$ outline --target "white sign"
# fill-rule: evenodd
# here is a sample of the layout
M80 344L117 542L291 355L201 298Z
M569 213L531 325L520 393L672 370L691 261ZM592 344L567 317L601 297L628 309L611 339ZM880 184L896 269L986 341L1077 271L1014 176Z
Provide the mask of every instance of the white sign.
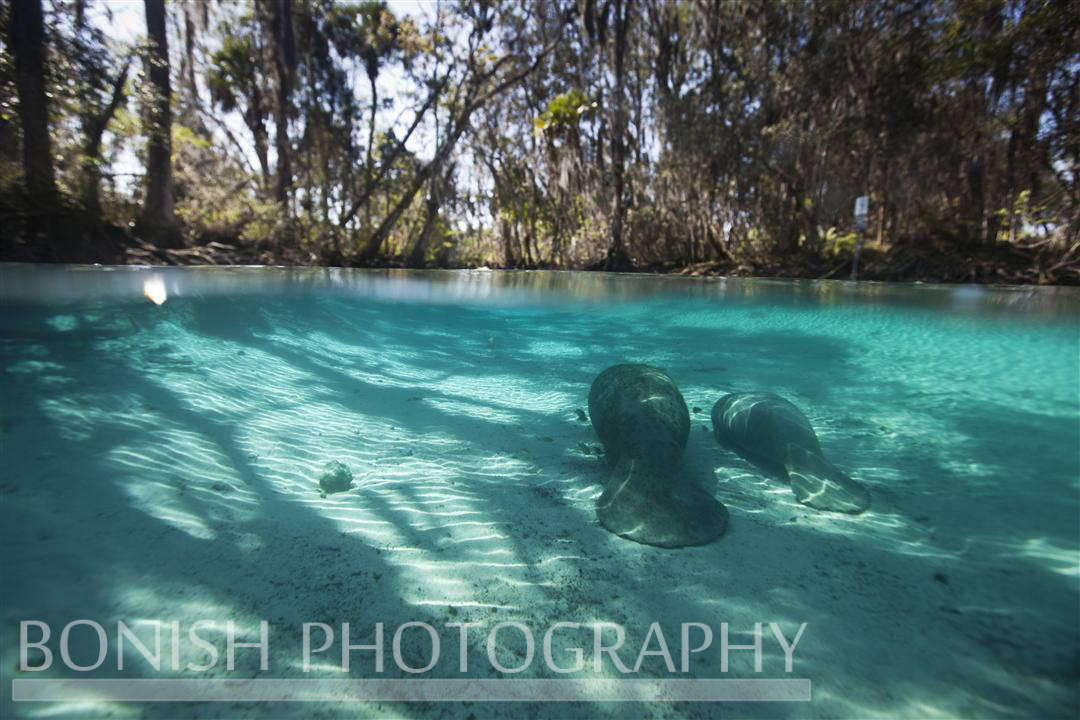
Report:
M864 195L856 198L854 213L854 225L856 231L863 232L867 229L867 221L869 201L869 197Z

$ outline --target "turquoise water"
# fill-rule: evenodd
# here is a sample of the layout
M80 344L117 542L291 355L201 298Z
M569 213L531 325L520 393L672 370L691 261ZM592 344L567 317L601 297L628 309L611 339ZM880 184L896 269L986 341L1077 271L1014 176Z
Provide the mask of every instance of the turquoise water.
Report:
M49 269L0 267L2 604L3 715L26 717L352 717L721 717L1076 717L1080 700L1080 292L1065 290L632 277L556 273L378 273L314 270ZM585 647L587 678L626 678L609 659L593 668L593 629L598 622L622 624L631 668L652 623L660 623L678 666L681 623L706 623L717 636L688 673L670 674L661 655L645 656L636 678L809 678L813 700L793 703L399 703L371 701L258 704L124 703L106 698L13 703L11 680L47 678L375 678L371 651L354 651L350 672L341 671L340 627L351 623L354 643L372 643L374 622L385 622L385 678L408 678L390 656L394 630L407 622L427 622L442 634L442 657L425 678L500 678L487 657L486 633L499 622L520 622L536 634L535 658L520 678L563 678L543 664L542 632L555 622L572 622L554 648ZM628 360L662 367L683 391L694 424L682 463L729 509L731 526L721 539L702 547L667 550L637 544L605 532L592 510L609 472L583 410L591 380L607 366ZM871 509L851 517L799 506L789 488L718 445L710 431L711 406L727 392L775 391L807 414L829 459L871 490ZM199 619L220 621L203 635L224 652L224 620L253 642L264 619L270 627L268 669L260 669L258 651L238 651L235 669L156 671L137 653L116 668L118 621L149 642L151 621L181 623L183 661L207 662L185 633ZM66 623L92 619L108 632L108 660L90 673L75 672L60 662L58 638ZM778 623L790 639L805 621L791 673L767 627L760 674L750 651L732 651L727 673L721 670L719 626L729 622L733 644L752 644L754 623ZM42 673L20 669L20 623L46 622L55 663ZM302 671L301 624L322 622L338 631L338 643ZM348 465L355 487L322 497L315 482L327 461ZM73 664L90 665L99 654L95 632L84 626L70 631ZM430 639L415 628L402 635L402 657L415 668L430 660ZM524 661L523 635L509 629L492 649L507 667ZM457 622L479 622L460 672Z

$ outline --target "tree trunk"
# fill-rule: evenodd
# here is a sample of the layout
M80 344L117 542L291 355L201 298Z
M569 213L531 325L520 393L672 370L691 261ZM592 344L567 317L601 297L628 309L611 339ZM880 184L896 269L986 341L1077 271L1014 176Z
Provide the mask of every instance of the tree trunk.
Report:
M500 215L499 222L500 236L503 244L504 268L514 268L516 265L510 225L509 221L504 217Z
M614 195L611 213L610 237L605 266L606 270L620 270L628 268L631 264L625 249L624 236L625 201L624 196L626 151L625 140L627 117L625 89L625 61L628 19L629 11L625 0L613 0L614 21L614 70L615 86L613 102L614 113L611 142L613 191Z
M368 71L368 76L372 98L372 105L370 115L368 141L366 151L365 178L366 184L370 186L372 178L372 170L373 144L376 126L377 104L377 87L376 83L377 75Z
M438 216L441 203L440 177L432 178L429 190L429 196L426 203L425 221L421 231L416 240L406 261L407 266L417 268L423 267L431 236Z
M32 200L48 206L56 202L57 196L49 131L49 112L44 69L45 31L41 0L17 0L10 4L9 33L9 47L14 57L18 102L18 113L22 129L24 182L26 190Z
M179 3L181 15L177 33L183 44L183 52L180 57L180 65L178 74L181 118L181 122L203 138L208 139L212 136L210 130L205 121L205 111L197 82L196 59L198 33L200 33L199 16L206 12L206 0L186 0ZM201 28L205 29L205 19Z
M369 237L361 253L362 260L370 260L377 255L389 234L421 188L435 173L449 156L455 144L467 127L467 119L472 110L467 108L465 117L461 119L456 128L438 149L434 158L417 172L412 182L389 213Z
M195 40L196 30L191 8L188 3L183 3L185 53L184 58L184 71L183 75L189 98L196 112L192 114L193 118L197 118L197 110L201 103L195 71Z
M253 65L248 81L251 89L251 103L247 110L246 117L255 142L255 150L262 177L262 186L268 193L272 180L269 165L268 153L269 141L263 109L263 99Z
M274 198L281 204L286 217L291 215L290 202L292 186L291 153L288 130L288 123L291 112L291 96L296 55L293 35L292 0L268 0L275 79L275 92L274 115L276 130L277 172Z
M164 247L178 247L182 242L175 223L171 162L171 89L164 0L144 0L149 43L150 47L146 61L151 93L146 110L146 122L148 130L146 171L147 175L146 190L138 231Z

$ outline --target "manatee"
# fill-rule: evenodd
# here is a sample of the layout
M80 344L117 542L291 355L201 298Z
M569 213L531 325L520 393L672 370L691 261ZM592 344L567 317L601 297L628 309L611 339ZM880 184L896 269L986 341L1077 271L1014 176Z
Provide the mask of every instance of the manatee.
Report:
M799 502L812 508L854 514L866 510L870 503L869 492L826 459L814 430L807 419L795 405L774 393L732 393L721 398L713 407L712 419L716 440L757 466L789 482Z
M698 480L679 468L679 462L688 440L690 421L686 404L675 383L660 369L638 364L620 364L603 371L592 383L588 400L589 416L613 468L595 508L600 523L612 533L643 544L672 548L704 544L722 535L726 530L728 515L726 508L709 493Z

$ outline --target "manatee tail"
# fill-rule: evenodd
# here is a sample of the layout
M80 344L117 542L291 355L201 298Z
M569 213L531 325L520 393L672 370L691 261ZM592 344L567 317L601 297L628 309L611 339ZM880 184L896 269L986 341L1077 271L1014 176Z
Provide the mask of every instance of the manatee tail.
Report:
M862 485L853 480L821 455L792 444L786 446L785 465L791 486L799 502L815 509L855 514L862 512L870 506L870 495Z
M672 548L705 544L722 535L726 530L728 518L727 509L700 485L694 477L681 477L679 468L662 468L623 456L619 459L596 506L597 517L602 525L612 533L643 544Z

